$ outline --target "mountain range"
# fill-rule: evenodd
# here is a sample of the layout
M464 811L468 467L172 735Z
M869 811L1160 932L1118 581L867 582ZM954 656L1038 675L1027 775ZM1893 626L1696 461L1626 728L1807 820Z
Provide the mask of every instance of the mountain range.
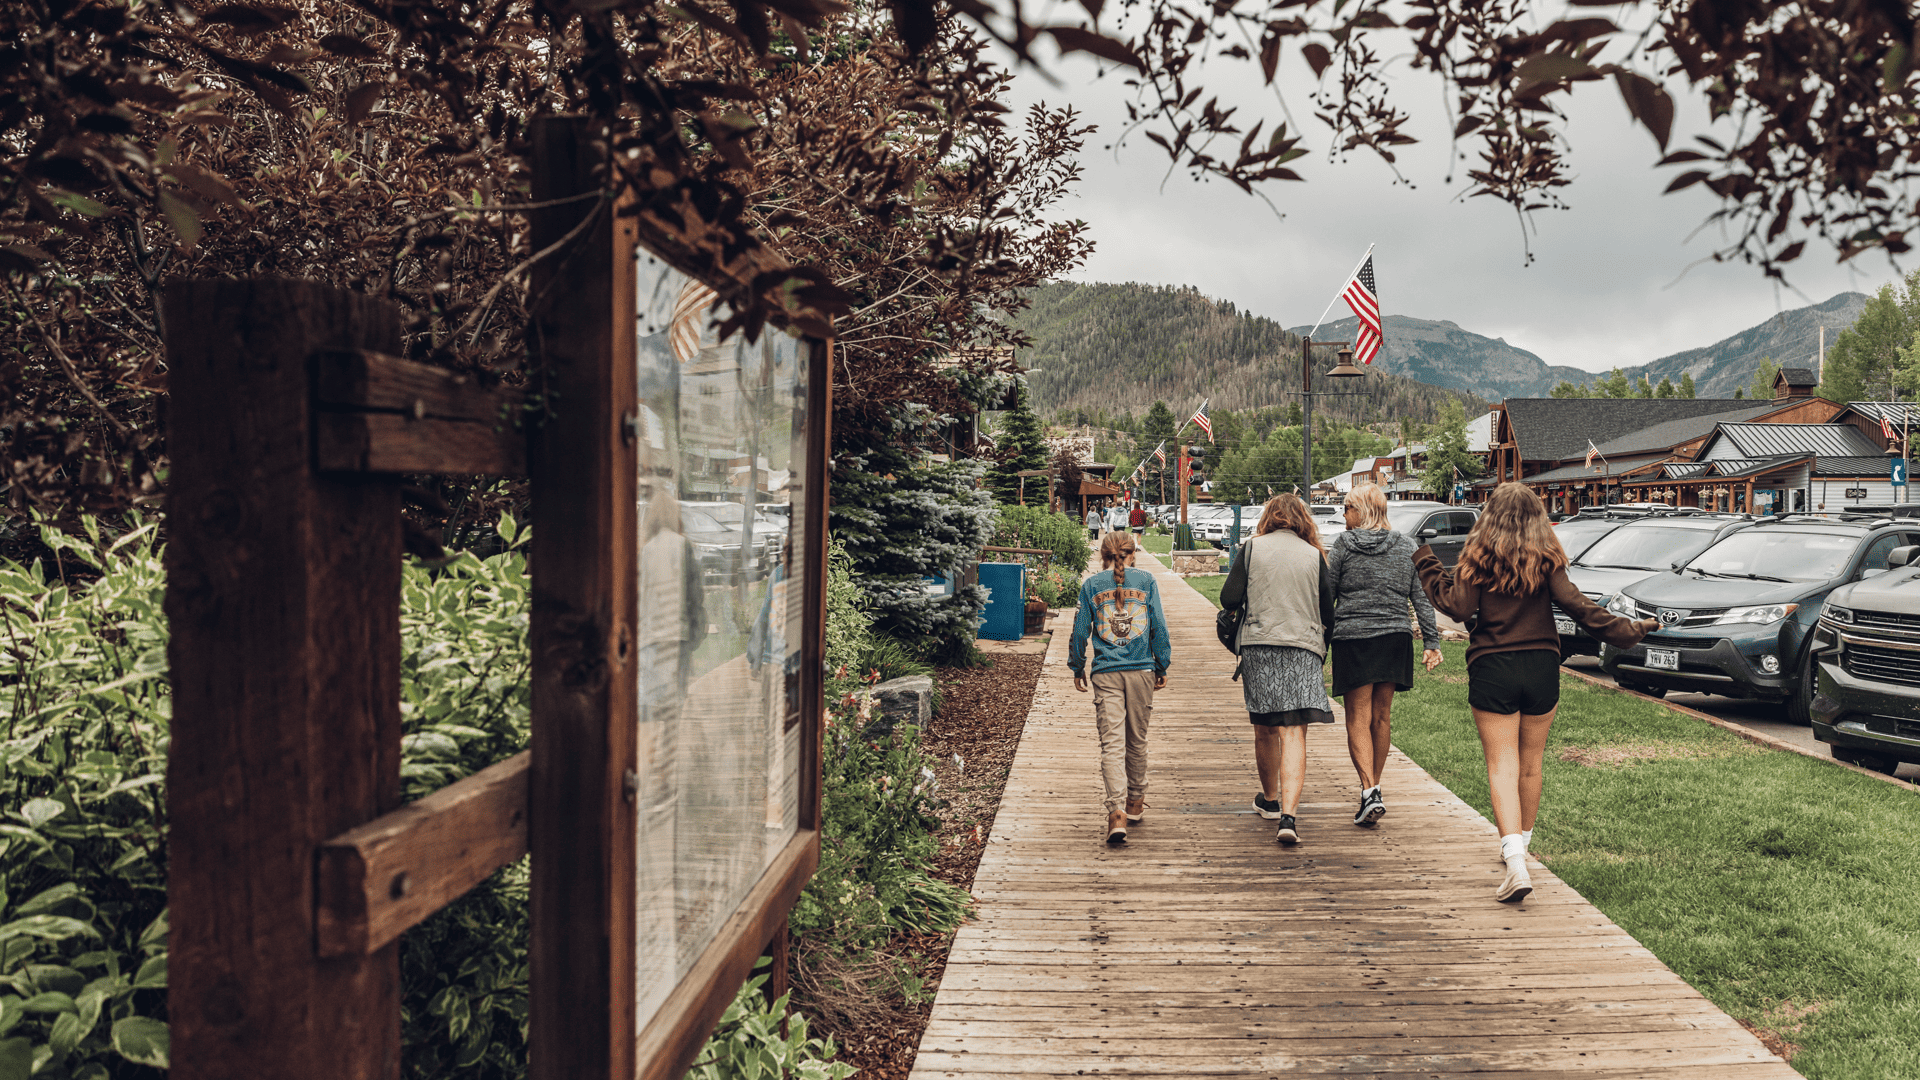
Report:
M1466 330L1452 322L1389 315L1383 320L1385 343L1374 366L1433 385L1494 397L1546 397L1559 382L1588 383L1596 374L1575 368L1553 365L1530 351ZM1692 375L1698 397L1729 398L1737 387L1747 386L1761 360L1770 359L1783 366L1815 367L1821 326L1829 343L1857 319L1869 297L1859 292L1843 292L1819 304L1782 312L1761 323L1708 346L1688 350L1622 369L1631 380L1644 376L1656 386L1665 377L1677 384L1683 375ZM1358 323L1351 317L1321 326L1315 336L1324 340L1352 340ZM1297 336L1312 328L1302 326L1289 331Z
M1007 319L1033 340L1020 354L1036 410L1046 416L1073 410L1091 416L1145 412L1154 401L1163 400L1178 412L1210 399L1214 408L1238 411L1300 403L1300 338L1270 319L1249 313L1184 286L1051 282L1028 292L1029 307ZM1322 415L1361 422L1405 418L1431 424L1449 399L1457 400L1471 417L1487 410L1487 401L1459 381L1435 386L1392 371L1379 371L1358 394L1315 399L1314 410ZM1351 390L1327 384L1323 373L1333 360L1329 354L1316 364L1315 390Z

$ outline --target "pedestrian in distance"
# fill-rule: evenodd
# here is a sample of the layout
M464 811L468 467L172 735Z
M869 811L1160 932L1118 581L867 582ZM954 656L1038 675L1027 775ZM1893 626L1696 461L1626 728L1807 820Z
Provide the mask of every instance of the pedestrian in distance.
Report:
M1468 653L1469 705L1482 744L1505 877L1495 895L1500 902L1519 902L1533 890L1525 858L1541 802L1544 749L1559 701L1559 637L1552 610L1555 605L1598 638L1620 648L1630 647L1658 626L1654 619L1629 620L1611 614L1585 597L1566 576L1567 560L1538 495L1521 483L1507 482L1495 488L1465 543L1451 579L1429 546L1420 546L1414 563L1434 607L1471 627Z
M1090 508L1086 513L1085 524L1089 533L1088 540L1096 542L1101 539L1103 521L1102 516L1098 508Z
M1077 691L1093 693L1103 783L1108 845L1126 843L1129 825L1143 821L1148 780L1148 730L1155 691L1165 687L1171 656L1169 633L1160 594L1151 573L1134 568L1136 539L1128 533L1112 532L1100 544L1102 571L1090 576L1081 586L1067 662ZM1088 673L1089 644L1091 648L1091 677Z
M1300 497L1286 492L1266 503L1252 538L1241 545L1220 596L1223 608L1245 608L1238 636L1244 700L1255 738L1255 761L1261 787L1252 802L1264 819L1279 821L1275 839L1286 846L1299 842L1298 805L1304 783L1307 725L1334 722L1322 675L1334 614L1325 553L1310 511Z
M1343 698L1348 745L1361 790L1354 825L1373 826L1387 813L1380 783L1390 746L1392 701L1396 692L1412 691L1414 663L1408 612L1410 603L1417 617L1424 649L1422 661L1429 672L1442 662L1436 617L1414 566L1415 541L1390 527L1384 493L1373 483L1357 484L1343 501L1346 530L1336 537L1327 553L1328 574L1335 605L1331 647L1332 694Z
M1142 505L1136 502L1132 507L1129 513L1129 522L1130 530L1135 533L1143 532L1148 522L1148 517Z

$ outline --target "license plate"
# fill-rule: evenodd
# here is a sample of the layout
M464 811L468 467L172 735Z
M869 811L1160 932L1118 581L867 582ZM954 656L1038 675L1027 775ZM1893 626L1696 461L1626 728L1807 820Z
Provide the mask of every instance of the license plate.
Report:
M1562 636L1574 636L1576 632L1576 626L1572 619L1568 617L1556 615L1554 619L1557 632Z
M1646 666L1654 669L1677 670L1679 666L1679 654L1675 650L1653 649L1646 650Z

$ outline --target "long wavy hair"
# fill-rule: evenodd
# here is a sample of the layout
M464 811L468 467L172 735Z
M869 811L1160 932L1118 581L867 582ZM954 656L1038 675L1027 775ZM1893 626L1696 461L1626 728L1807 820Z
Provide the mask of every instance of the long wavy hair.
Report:
M1554 571L1565 567L1568 561L1539 496L1520 482L1505 482L1495 488L1466 541L1458 561L1457 577L1460 582L1478 584L1488 591L1527 596L1543 589Z
M1316 548L1325 557L1326 551L1321 541L1319 531L1307 506L1296 494L1284 493L1272 498L1264 507L1255 531L1258 536L1280 529L1292 532Z

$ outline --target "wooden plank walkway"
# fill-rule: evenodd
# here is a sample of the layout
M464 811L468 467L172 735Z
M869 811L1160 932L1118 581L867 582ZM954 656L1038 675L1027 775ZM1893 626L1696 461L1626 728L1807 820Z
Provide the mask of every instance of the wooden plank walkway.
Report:
M1075 692L1065 661L1071 624L1058 627L974 887L981 917L959 931L911 1076L935 1078L1149 1075L1232 1077L1501 1075L1511 1077L1797 1077L1794 1071L1536 861L1534 894L1518 907L1492 900L1503 870L1492 825L1395 750L1382 783L1390 813L1374 831L1350 824L1358 792L1340 726L1312 730L1298 847L1278 847L1273 824L1253 814L1252 742L1231 657L1214 640L1212 606L1143 550L1139 564L1159 577L1173 634L1174 665L1152 718L1149 812L1123 848L1106 847L1090 696Z

